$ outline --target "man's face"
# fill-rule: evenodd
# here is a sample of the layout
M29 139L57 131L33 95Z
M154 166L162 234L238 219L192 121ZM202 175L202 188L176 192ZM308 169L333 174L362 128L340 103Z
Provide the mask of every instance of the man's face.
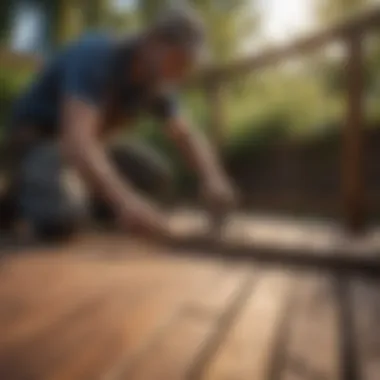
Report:
M184 49L161 45L152 51L155 68L158 78L163 82L169 83L174 85L179 84L184 80L193 69L196 63L195 56Z

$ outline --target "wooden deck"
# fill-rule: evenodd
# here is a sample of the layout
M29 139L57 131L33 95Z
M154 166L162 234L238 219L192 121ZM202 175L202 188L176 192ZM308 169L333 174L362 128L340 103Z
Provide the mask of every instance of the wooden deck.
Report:
M100 238L46 251L3 256L0 271L0 380L7 380L151 380L201 379L208 380L284 380L351 379L380 380L380 280L351 276L265 266L246 261L233 262L196 256L170 255L155 247L115 237L108 239Z

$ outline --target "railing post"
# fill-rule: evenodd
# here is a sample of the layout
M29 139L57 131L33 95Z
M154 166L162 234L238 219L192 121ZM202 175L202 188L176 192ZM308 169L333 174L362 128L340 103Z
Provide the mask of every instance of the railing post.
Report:
M359 30L353 31L348 35L347 42L348 53L346 70L347 90L347 119L343 134L343 190L344 212L344 223L347 230L352 233L359 233L364 230L366 223L364 192L364 152L363 148L364 142L364 119L363 115L364 111L363 106L364 101L363 68L362 34Z
M220 158L222 154L222 147L224 140L224 121L222 86L221 82L213 78L208 80L205 86L208 108L208 118L209 136L211 144L213 148ZM223 229L225 216L224 210L213 209L209 209L209 221L210 235L219 239L223 239Z
M222 99L221 83L214 80L210 80L205 87L207 99L207 103L209 108L209 116L208 121L211 141L215 149L220 153L221 146L223 142L224 126L224 117Z

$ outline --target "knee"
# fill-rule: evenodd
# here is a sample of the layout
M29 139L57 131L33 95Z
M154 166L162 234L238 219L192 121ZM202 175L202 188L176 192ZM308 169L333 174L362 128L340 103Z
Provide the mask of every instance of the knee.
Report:
M34 151L26 159L22 168L20 182L21 185L17 192L17 207L21 218L27 222L38 239L53 241L69 239L75 234L80 231L86 220L87 214L87 207L86 198L79 194L73 189L71 176L66 176L67 170L66 165L62 161L58 151L53 147L46 147L48 148Z
M71 239L78 234L81 229L77 219L73 216L69 217L61 216L55 217L36 220L31 221L32 230L35 236L38 240L52 242L66 241Z

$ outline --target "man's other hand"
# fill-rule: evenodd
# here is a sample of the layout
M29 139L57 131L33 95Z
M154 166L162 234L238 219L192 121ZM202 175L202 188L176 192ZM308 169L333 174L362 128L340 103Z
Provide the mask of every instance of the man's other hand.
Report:
M119 209L118 216L119 224L123 230L138 235L160 240L169 239L169 229L168 220L165 215L148 202L140 200L135 200L132 202L127 202L124 206Z
M217 210L223 212L227 211L236 206L237 202L237 195L235 190L231 183L227 179L221 178L211 178L206 181L203 186L202 193L204 199L208 207L210 207L216 211Z

